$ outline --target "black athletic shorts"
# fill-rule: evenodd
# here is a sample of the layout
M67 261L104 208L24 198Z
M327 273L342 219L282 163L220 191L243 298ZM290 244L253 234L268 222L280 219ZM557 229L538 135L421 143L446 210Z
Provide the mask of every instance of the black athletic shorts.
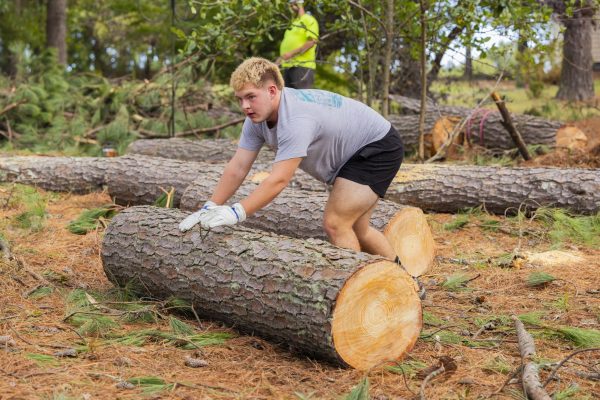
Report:
M283 76L286 88L287 87L298 89L310 89L314 86L315 71L314 69L303 67L291 67L283 69Z
M393 126L392 126L384 138L366 145L354 154L343 166L336 177L344 178L360 184L367 185L382 199L399 169L403 159L404 153L402 141L400 136Z

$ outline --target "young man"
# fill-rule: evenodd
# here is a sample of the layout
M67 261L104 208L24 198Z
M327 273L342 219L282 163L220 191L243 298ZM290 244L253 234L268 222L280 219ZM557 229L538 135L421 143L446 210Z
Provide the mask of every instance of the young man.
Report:
M308 89L313 87L316 65L316 44L318 40L319 32L319 27L315 18L311 15L305 12L303 5L303 0L290 0L289 3L292 10L296 15L286 32L280 46L280 56L276 62L282 66L285 86L300 89Z
M333 185L324 213L324 228L333 244L342 247L395 259L396 255L384 235L369 225L370 218L378 200L384 196L403 159L403 147L400 137L389 122L372 109L357 101L327 91L284 88L281 72L274 63L262 58L250 58L242 63L232 74L230 82L243 111L247 117L244 123L238 149L228 164L209 201L198 211L187 217L179 226L181 231L189 230L198 223L207 228L238 223L270 203L288 184L298 167L323 182ZM223 205L238 189L247 175L263 143L273 148L276 154L271 174L246 198L231 206Z

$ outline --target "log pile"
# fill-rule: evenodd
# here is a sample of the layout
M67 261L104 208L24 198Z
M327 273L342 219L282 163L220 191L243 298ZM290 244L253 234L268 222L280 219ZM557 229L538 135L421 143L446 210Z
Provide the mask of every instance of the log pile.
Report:
M136 284L145 293L162 298L173 296L191 302L203 317L221 320L242 330L256 333L316 357L366 370L387 360L399 359L411 349L418 338L422 324L421 306L411 278L395 264L377 257L338 248L319 240L299 240L242 227L220 227L205 233L190 231L184 234L178 230L178 223L185 216L178 210L148 207L132 207L116 216L105 233L102 249L103 266L110 280L119 285Z

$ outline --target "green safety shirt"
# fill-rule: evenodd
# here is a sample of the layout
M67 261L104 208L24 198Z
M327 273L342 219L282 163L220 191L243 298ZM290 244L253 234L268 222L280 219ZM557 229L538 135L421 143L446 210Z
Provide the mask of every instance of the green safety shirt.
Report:
M319 33L319 29L317 21L312 15L305 13L305 14L293 20L290 26L285 32L284 37L280 46L280 56L286 53L301 47L309 40L318 40ZM305 52L294 57L289 60L282 62L282 68L288 68L297 66L316 69L316 45Z

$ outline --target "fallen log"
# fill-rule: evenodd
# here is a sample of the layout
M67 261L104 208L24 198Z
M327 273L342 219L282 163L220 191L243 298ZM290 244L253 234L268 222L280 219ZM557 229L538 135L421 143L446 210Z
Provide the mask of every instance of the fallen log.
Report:
M465 129L467 138L471 143L475 143L492 150L499 151L511 149L516 147L502 123L503 119L499 112L485 109L474 110L469 108L437 105L431 102L428 106L429 111L426 117L427 132L431 130L431 119L449 116L469 117ZM523 114L511 114L515 126L521 134L524 141L528 144L541 144L553 147L556 145L556 135L563 124L560 122ZM401 106L401 114L418 116L420 109L420 100L392 94L391 98ZM393 118L405 121L401 116Z
M193 140L178 138L170 138L168 139L142 139L132 142L128 147L126 153L166 158L211 163L227 163L233 156L237 148L237 140L225 139L215 139ZM263 147L257 158L257 162L264 163L272 162L275 156L273 152Z
M404 206L384 200L379 202L372 215L371 224L377 229L382 231L394 249L406 270L413 276L420 276L429 270L433 262L435 254L435 246L433 237L425 215L419 208ZM265 208L255 213L244 222L244 226L293 237L305 239L307 238L328 239L322 224L324 211L328 198L327 193L296 190L287 188ZM216 183L204 175L189 185L182 197L180 208L189 211L196 211L209 197ZM257 185L247 183L238 190L236 200L247 196Z
M106 172L110 165L110 159L89 157L60 157L29 156L25 157L6 157L0 158L0 182L12 182L40 187L46 190L62 192L85 193L102 190L105 183Z
M102 247L102 261L107 277L114 283L121 286L132 284L141 291L159 298L176 297L192 303L200 316L223 321L241 330L255 333L310 355L365 370L386 361L402 358L416 343L422 324L421 306L410 276L395 264L377 257L338 248L319 240L311 239L304 241L241 227L218 227L208 232L190 231L184 234L179 231L178 223L186 215L178 210L149 207L132 207L115 216L106 231Z
M531 211L541 207L555 207L567 209L575 213L592 214L600 211L600 169L514 168L480 166L436 165L429 164L417 165L403 164L387 192L387 198L401 204L417 206L424 210L453 213L465 208L483 205L488 212L503 214L507 211L515 213L520 209Z
M182 195L188 186L199 177L203 177L208 182L213 185L210 190L213 190L221 176L225 165L186 161L137 155L132 155L114 158L106 174L106 180L109 193L116 203L122 205L151 205L163 192L162 188L166 190L175 189L173 207L179 207ZM298 171L291 183L291 187L300 189L316 191L325 191L327 187L304 172ZM259 182L269 174L271 166L263 164L255 164L249 174L248 180L252 182Z

